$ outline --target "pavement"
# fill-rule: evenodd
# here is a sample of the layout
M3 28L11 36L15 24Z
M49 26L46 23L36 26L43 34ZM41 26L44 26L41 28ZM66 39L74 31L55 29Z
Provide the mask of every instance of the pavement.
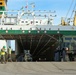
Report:
M76 62L8 62L5 64L0 64L0 75L76 75Z

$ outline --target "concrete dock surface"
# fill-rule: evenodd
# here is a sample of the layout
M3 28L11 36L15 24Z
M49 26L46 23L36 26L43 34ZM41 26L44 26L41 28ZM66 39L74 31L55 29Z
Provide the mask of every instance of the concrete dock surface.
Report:
M76 75L76 62L8 62L5 64L0 64L0 75Z

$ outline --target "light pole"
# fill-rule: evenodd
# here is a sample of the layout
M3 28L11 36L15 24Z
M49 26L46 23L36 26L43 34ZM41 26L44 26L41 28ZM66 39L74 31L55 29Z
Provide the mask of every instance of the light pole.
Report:
M59 53L59 61L61 61L61 40L59 28L58 29L57 33L58 35L58 41Z

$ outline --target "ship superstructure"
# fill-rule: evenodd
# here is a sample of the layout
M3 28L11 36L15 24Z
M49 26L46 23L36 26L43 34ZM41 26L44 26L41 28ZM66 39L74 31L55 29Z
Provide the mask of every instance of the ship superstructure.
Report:
M61 25L53 25L53 19L51 14L53 14L49 11L39 11L41 10L37 11L33 11L27 10L28 11L23 10L21 11L17 11L11 10L13 11L2 10L4 11L0 11L2 13L0 19L0 39L9 40L15 40L15 48L16 46L15 51L16 55L20 54L24 52L24 50L29 50L31 54L34 61L39 60L39 58L44 59L48 61L54 60L54 52L59 45L60 49L62 48L60 47L66 47L66 46L70 48L71 50L73 46L73 50L75 47L74 48L76 41L76 25L75 27L76 23L75 24L76 20L76 15L75 13L74 21L74 25L70 25L67 23L62 19L61 21ZM74 44L74 45L72 44L73 42ZM55 14L54 17L56 16Z

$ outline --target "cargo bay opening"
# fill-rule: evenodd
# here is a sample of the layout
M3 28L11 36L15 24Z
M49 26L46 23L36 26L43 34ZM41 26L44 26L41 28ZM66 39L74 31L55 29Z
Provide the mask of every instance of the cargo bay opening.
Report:
M29 51L31 55L32 59L32 61L54 61L54 53L57 47L61 44L60 39L62 36L61 34L18 34L14 35L16 34L10 34L12 35L8 34L9 35L5 34L0 35L4 38L0 38L2 39L5 38L3 39L10 40L15 40L15 54L16 56L20 56L20 55L25 53L26 50L28 52Z

